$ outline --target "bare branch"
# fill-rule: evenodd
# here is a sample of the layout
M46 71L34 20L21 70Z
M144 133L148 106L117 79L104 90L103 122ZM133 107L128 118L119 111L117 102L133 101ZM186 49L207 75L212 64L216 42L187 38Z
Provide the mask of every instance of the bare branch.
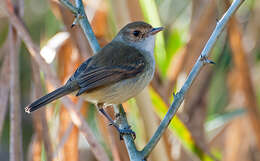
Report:
M19 51L21 43L21 39L18 36L14 27L10 24L9 27L9 44L10 60L9 58L10 66L10 154L9 152L10 157L10 161L23 161L22 135L21 118L20 97L19 71ZM23 17L23 11L24 7L23 4L23 0L18 1L16 0L12 1L10 0L9 5L13 2L13 6L14 4L16 9L17 10L13 11L17 13L19 17Z
M194 80L205 63L204 59L205 60L212 49L217 39L220 35L225 26L230 18L235 12L242 3L245 0L234 0L232 4L217 24L213 32L204 48L191 71L184 84L178 93L177 93L173 102L164 118L160 124L157 130L154 135L147 144L142 151L142 154L146 159L158 142L162 135L165 131L170 122L180 106L184 99L185 94L192 84Z
M34 146L37 146L36 142L38 141L41 143L42 140L46 151L47 160L50 161L52 160L53 153L53 149L51 143L49 132L48 125L45 113L46 111L46 109L42 110L40 110L35 112L33 115L33 121L36 132L36 136L34 141ZM40 74L39 67L33 59L31 59L32 61L32 70L34 85L33 90L34 90L32 98L35 99L39 97L43 94L43 91L41 87ZM31 154L34 155L36 154Z
M18 56L19 50L20 42L17 38L14 30L10 24L10 47L9 45L10 51L10 123L11 121L10 128L10 161L22 161L23 159L22 144L22 138L21 119L20 96L20 89L18 79L19 81L19 60L18 62L19 54Z
M170 122L177 111L183 100L185 94L190 87L193 81L196 77L201 69L208 61L207 57L209 53L212 49L217 39L224 28L227 22L240 5L244 0L235 0L231 6L222 18L218 23L216 27L197 61L189 75L185 83L179 92L176 94L175 99L166 115L162 121L154 135L145 147L141 152L137 150L131 136L125 135L123 137L128 150L129 155L131 161L139 161L147 158L150 153L155 146L158 142ZM86 17L84 13L84 18L87 22L86 24L82 24L83 22L80 23L83 29L89 40L92 48L95 53L100 49L96 39L91 39L95 37L92 31L92 29L85 31L88 27L90 27ZM121 104L119 107L119 112L121 117L119 119L121 120L120 127L125 128L129 126L126 119L124 110ZM76 0L77 7L81 7L81 11L85 12L81 0ZM86 25L87 27L83 26Z
M81 26L82 30L83 30L86 37L87 38L94 53L94 54L98 52L100 49L100 47L96 38L89 22L86 15L84 10L84 6L82 2L82 0L75 0L76 8L67 0L58 0L74 13L76 13L76 17L79 17L78 21Z

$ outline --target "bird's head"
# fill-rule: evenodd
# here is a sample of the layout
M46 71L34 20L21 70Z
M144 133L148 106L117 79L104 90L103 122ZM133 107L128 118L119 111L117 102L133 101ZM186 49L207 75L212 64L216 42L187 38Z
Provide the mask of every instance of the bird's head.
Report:
M126 26L121 29L115 38L115 40L118 40L123 42L131 46L133 46L137 48L141 48L145 50L150 50L154 48L154 44L155 38L154 39L155 34L163 30L163 27L153 28L151 25L141 21L137 21L139 22L135 22L127 24Z

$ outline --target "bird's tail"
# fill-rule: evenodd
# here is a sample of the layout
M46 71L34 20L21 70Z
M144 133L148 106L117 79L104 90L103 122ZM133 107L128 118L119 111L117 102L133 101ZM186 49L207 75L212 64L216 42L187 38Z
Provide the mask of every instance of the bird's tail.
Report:
M74 91L76 89L68 88L67 86L63 86L61 87L50 93L49 93L46 95L38 99L26 107L25 108L25 112L29 113L34 111L51 102L57 99Z

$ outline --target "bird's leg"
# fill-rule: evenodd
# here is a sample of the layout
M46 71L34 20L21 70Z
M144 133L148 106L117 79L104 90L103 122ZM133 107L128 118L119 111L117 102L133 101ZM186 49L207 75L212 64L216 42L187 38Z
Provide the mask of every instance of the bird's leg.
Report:
M123 138L123 135L131 135L135 140L136 136L135 132L130 129L130 127L126 128L128 129L123 129L119 127L119 126L107 113L104 109L103 106L103 104L99 103L97 105L100 112L107 118L110 123L110 125L114 126L116 128L120 135L120 140L124 139Z

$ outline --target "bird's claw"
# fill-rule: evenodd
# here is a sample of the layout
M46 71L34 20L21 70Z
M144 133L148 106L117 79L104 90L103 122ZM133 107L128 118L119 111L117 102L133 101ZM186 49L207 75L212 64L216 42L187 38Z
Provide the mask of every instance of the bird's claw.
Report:
M120 140L123 140L123 136L126 135L131 135L135 141L136 138L136 135L134 131L129 128L122 129L118 128L117 129L120 135Z

